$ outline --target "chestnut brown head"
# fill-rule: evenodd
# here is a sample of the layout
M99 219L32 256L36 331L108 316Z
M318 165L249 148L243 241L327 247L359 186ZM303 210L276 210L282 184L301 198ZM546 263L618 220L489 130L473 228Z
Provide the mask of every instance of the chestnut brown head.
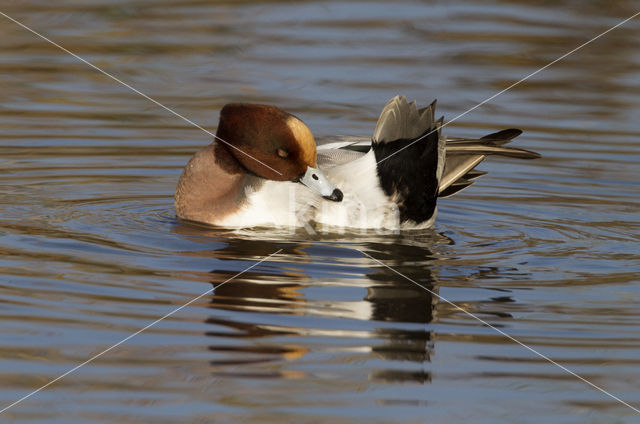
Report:
M253 173L264 178L279 181L294 181L301 177L306 171L308 167L316 168L316 145L312 134L308 127L300 120L294 116L274 106L255 104L232 103L224 106L220 114L220 120L216 136L232 146L227 146L229 151L242 166Z
M274 106L257 104L232 103L224 106L221 112L217 135L219 142L226 146L228 151L245 169L258 176L275 181L297 181L317 192L327 199L340 202L343 197L342 192L330 183L317 167L316 146L313 135L307 126L298 118Z

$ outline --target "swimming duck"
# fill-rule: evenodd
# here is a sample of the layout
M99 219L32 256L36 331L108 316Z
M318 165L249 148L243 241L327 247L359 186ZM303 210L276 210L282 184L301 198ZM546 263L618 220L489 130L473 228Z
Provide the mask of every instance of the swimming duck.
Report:
M539 158L539 153L504 146L523 131L516 129L507 129L476 139L448 139L440 134L444 118L435 119L435 101L422 109L402 96L396 96L385 105L370 140L353 139L317 146L311 131L300 119L274 106L257 104L232 103L224 106L221 112L215 141L194 155L183 170L176 189L175 206L177 216L182 219L231 228L265 226L306 227L309 231L318 224L332 228L341 227L401 230L433 227L437 212L436 204L439 197L448 197L471 185L483 173L474 169L487 155L499 155L525 159Z

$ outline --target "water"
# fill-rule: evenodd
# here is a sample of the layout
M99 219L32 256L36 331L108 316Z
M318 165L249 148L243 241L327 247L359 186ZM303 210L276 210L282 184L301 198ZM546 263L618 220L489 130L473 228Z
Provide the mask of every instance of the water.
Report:
M453 307L448 300L638 408L640 404L640 259L640 179L639 22L632 21L446 127L447 135L475 136L511 126L525 129L516 145L543 153L540 161L493 160L480 167L491 172L467 191L442 202L435 230L396 235L348 234L311 235L260 229L237 232L186 225L176 221L171 198L182 166L210 137L0 16L0 80L2 88L0 110L0 409L6 406L206 291L218 287L178 312L0 415L2 422L31 423L235 422L624 423L637 422L637 413ZM369 135L384 102L399 93L425 104L438 97L440 113L454 117L637 11L633 2L418 2L241 2L68 2L4 1L0 9L212 131L222 104L231 101L275 103L303 118L319 138L333 134ZM225 283L236 274L277 251L275 256Z

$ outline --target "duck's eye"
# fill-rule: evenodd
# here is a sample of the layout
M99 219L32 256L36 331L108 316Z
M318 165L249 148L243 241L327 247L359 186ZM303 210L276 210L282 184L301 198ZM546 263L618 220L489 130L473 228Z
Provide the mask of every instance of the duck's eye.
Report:
M286 158L289 156L289 152L286 151L286 150L279 148L276 151L277 155L282 158Z

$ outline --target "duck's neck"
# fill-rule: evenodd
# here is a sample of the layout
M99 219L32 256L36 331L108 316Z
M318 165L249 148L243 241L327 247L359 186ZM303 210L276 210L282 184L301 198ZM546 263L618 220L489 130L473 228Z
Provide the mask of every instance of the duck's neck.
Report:
M220 222L225 217L239 209L244 195L243 182L246 175L244 169L231 154L226 147L216 142L204 148L193 156L183 171L177 186L175 198L175 206L178 217L189 220L213 223Z
M218 166L224 171L232 175L239 175L245 173L246 169L241 164L230 152L232 148L220 142L215 142L204 149L211 148L215 163Z

